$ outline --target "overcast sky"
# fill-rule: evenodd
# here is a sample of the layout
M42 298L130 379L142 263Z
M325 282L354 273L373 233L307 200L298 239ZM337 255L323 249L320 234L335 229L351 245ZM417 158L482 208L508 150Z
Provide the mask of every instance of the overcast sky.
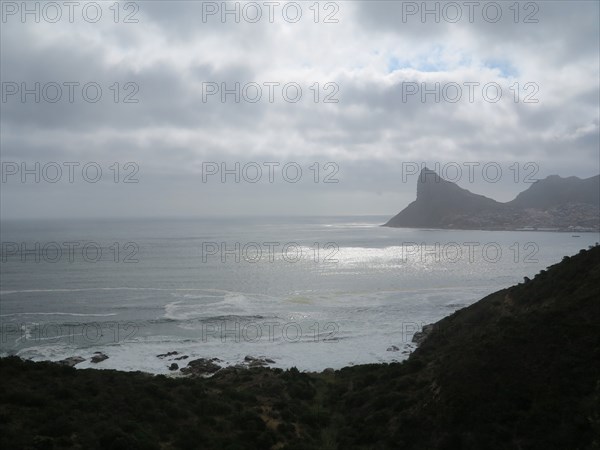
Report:
M22 2L2 2L1 34L1 156L3 171L0 211L3 219L30 217L82 217L234 215L396 214L416 196L416 169L425 163L431 168L441 167L463 187L505 202L529 186L524 180L551 175L589 177L599 173L599 1L522 2L516 9L511 2L481 2L471 10L463 3L428 3L428 9L440 8L439 23L433 13L421 17L422 2L319 2L277 3L270 7L264 3L228 2L228 9L241 11L238 24L234 13L221 17L222 2L124 2L116 9L113 2L82 2L71 11L64 3L28 2L29 14L22 15ZM235 172L235 162L240 162L240 183L230 174L221 183L221 162ZM240 103L231 92L223 98L215 89L234 89L240 83ZM422 88L434 90L439 82L439 103L434 92L421 98ZM92 184L97 167L103 170L99 181ZM22 180L23 163L32 171ZM69 163L73 171L73 183L69 182ZM103 93L94 103L98 86ZM256 101L259 85L263 97Z

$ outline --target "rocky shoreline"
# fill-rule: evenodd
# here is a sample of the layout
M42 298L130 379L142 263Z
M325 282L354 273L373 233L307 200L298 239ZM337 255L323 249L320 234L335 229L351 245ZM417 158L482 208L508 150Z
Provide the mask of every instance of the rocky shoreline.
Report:
M180 354L177 350L162 354L155 355L157 358L166 360L168 364L168 369L172 372L178 372L182 375L207 377L212 375L219 371L226 370L242 370L259 367L267 367L272 364L276 364L274 360L263 356L256 356L246 355L243 361L234 365L221 364L225 361L215 357L211 358L199 358L188 361L186 366L180 367L181 362L190 359L189 355ZM55 362L65 366L74 367L83 362L88 360L81 356L73 356ZM90 363L97 364L110 358L102 352L96 351L90 359Z
M63 365L71 367L75 367L77 365L87 360L80 356L72 356L74 357L69 357L59 361L56 363ZM90 359L90 362L96 364L102 362L110 357L103 353L102 352L96 351Z
M256 368L273 368L277 361L264 355L246 355L241 361L234 363L228 363L217 357L201 357L192 359L192 356L175 350L155 355L158 359L163 360L168 371L165 375L172 377L199 377L208 378L219 372L236 372ZM386 348L386 352L398 352L402 356L386 362L399 362L409 357L415 349L429 334L433 329L433 325L425 325L421 331L417 331L412 338L413 345L390 345ZM97 365L110 358L107 354L96 350L89 359L79 355L69 357L54 362L61 365L73 367L87 361ZM325 368L323 372L332 372L334 368ZM353 366L355 363L349 362L348 367Z

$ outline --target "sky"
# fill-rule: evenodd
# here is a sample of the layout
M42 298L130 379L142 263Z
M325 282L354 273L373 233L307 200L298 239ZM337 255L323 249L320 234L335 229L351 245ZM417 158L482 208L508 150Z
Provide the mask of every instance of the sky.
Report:
M394 215L416 198L417 171L426 165L467 189L507 202L536 180L551 175L589 177L599 173L599 1L481 2L234 2L156 1L122 2L2 2L0 38L0 77L2 84L0 120L0 158L2 165L0 212L2 219L36 218L275 215Z

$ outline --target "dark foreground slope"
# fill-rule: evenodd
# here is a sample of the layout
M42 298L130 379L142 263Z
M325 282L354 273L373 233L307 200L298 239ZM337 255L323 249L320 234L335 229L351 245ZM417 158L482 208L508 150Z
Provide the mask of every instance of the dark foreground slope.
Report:
M170 379L162 376L95 370L79 370L50 363L32 363L13 358L0 359L0 444L5 448L135 448L262 449L274 448L347 449L599 449L600 441L600 247L596 246L553 266L526 283L499 291L437 323L423 344L402 364L356 366L332 373L312 374L268 369L224 370L209 379Z
M600 247L596 246L542 272L532 280L495 293L437 323L433 331L404 366L363 371L373 380L366 392L345 393L345 401L348 406L347 417L354 418L355 436L350 435L350 440L359 439L360 424L369 425L370 413L382 415L387 426L371 437L386 435L400 448L481 449L572 449L600 448ZM362 369L355 369L341 375L356 379ZM389 400L384 402L386 391Z

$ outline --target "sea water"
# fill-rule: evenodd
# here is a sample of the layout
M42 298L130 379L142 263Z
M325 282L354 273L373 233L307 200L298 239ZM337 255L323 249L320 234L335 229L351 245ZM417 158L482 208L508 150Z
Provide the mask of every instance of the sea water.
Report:
M166 373L173 359L156 356L172 351L189 358L219 358L223 366L241 363L247 355L274 360L270 366L314 371L357 364L402 361L415 349L411 336L425 324L437 321L499 289L506 288L599 241L598 233L574 233L397 229L381 227L388 217L326 217L13 221L1 222L0 297L0 352L34 360L59 360L76 355L87 359L77 366ZM89 361L95 351L110 357L97 365Z

